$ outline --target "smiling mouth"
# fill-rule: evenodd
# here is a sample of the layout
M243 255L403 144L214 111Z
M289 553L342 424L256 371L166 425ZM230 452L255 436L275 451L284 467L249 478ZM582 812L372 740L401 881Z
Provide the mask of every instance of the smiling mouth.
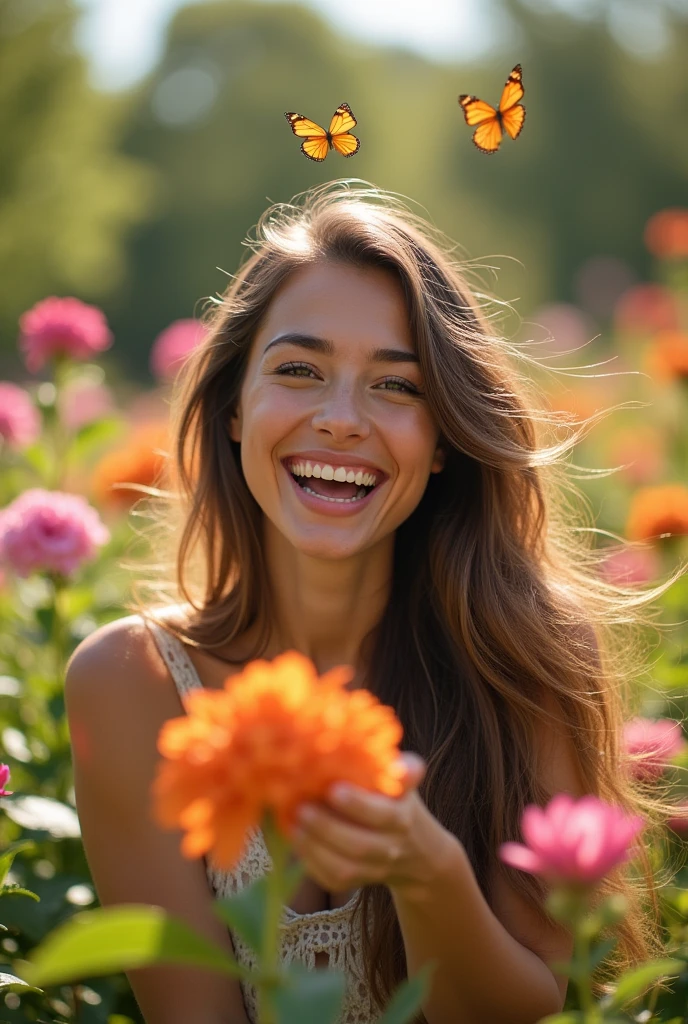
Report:
M350 467L341 467L304 460L285 460L285 467L297 484L306 492L322 500L342 504L352 504L363 499L374 490L382 475L372 470Z

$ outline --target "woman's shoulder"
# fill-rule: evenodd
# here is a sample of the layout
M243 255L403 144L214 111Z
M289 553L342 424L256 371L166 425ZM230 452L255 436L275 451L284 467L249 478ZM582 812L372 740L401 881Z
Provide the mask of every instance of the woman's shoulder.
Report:
M67 700L96 701L104 699L112 690L113 698L124 700L134 695L138 701L145 700L148 694L154 695L161 690L160 682L167 678L167 669L146 618L140 614L129 614L98 627L79 643L68 661L65 678L65 696ZM162 624L179 625L183 620L184 606L172 605L155 610L155 619Z

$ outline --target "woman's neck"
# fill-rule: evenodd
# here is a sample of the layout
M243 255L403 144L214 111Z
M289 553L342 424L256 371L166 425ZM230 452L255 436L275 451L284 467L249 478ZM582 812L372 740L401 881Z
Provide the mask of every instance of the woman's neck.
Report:
M320 560L296 551L267 519L264 528L264 551L274 610L274 626L269 657L288 649L297 650L310 658L320 674L337 665L347 664L361 670L361 646L365 638L380 620L389 599L392 575L394 539L391 535L384 542L354 558L338 560Z

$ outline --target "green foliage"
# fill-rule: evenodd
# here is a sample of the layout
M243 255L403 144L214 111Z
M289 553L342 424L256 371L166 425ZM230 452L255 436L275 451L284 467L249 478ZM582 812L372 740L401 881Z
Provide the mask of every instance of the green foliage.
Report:
M287 984L275 991L273 999L276 1012L276 1024L293 1024L297 1021L301 1024L334 1024L342 1003L345 981L343 973L332 970L310 971L302 965L296 964L289 967Z
M117 905L79 914L56 930L34 951L24 973L31 982L44 986L64 983L87 977L143 967L152 963L182 963L191 966L200 966L237 976L240 972L235 962L222 951L194 933L187 925L155 906Z
M106 297L122 281L125 271L122 246L126 229L142 219L150 202L152 177L142 164L118 151L123 128L129 115L125 101L98 93L88 84L86 61L74 50L73 35L77 9L71 0L39 4L24 0L0 0L0 134L4 141L0 155L0 268L0 352L9 354L16 340L18 314L49 293L80 294L84 299Z

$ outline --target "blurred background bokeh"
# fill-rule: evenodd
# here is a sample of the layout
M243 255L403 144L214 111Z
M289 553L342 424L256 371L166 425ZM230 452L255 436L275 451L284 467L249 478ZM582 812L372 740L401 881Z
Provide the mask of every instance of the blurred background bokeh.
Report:
M62 686L64 664L76 644L98 626L123 614L133 577L122 561L132 555L132 506L140 495L117 485L153 485L164 474L170 380L203 333L197 321L209 296L220 294L246 251L241 242L265 209L322 182L353 176L402 195L457 244L456 254L479 272L484 293L498 300L499 330L541 363L528 365L552 409L575 421L609 408L576 449L572 467L600 547L610 548L600 570L615 582L641 586L665 579L688 553L688 0L310 0L297 3L250 0L0 0L0 518L25 492L39 488L32 515L52 514L55 490L84 497L102 517L110 536L69 581L38 563L23 575L9 557L0 568L0 759L11 767L14 798L1 800L0 845L26 837L35 844L9 878L41 894L41 902L2 900L0 919L11 931L0 942L10 972L57 923L97 901L79 841ZM661 599L660 619L676 625L656 641L634 698L639 715L684 722L688 714L688 578L683 578ZM63 988L44 999L6 991L1 1017L12 1022L50 1018L81 1024L124 1024L141 1018L122 976ZM456 98L466 92L496 103L507 75L517 61L523 65L527 118L522 134L490 157L476 151ZM305 160L283 114L296 110L325 125L340 102L348 101L358 120L359 154L347 161L332 152L321 165ZM688 874L685 869L663 893L667 947L688 959ZM674 798L683 809L669 847L688 835L688 757L684 749L671 768ZM688 1021L688 970L673 994L656 1001L654 1020ZM52 358L67 337L70 360Z

